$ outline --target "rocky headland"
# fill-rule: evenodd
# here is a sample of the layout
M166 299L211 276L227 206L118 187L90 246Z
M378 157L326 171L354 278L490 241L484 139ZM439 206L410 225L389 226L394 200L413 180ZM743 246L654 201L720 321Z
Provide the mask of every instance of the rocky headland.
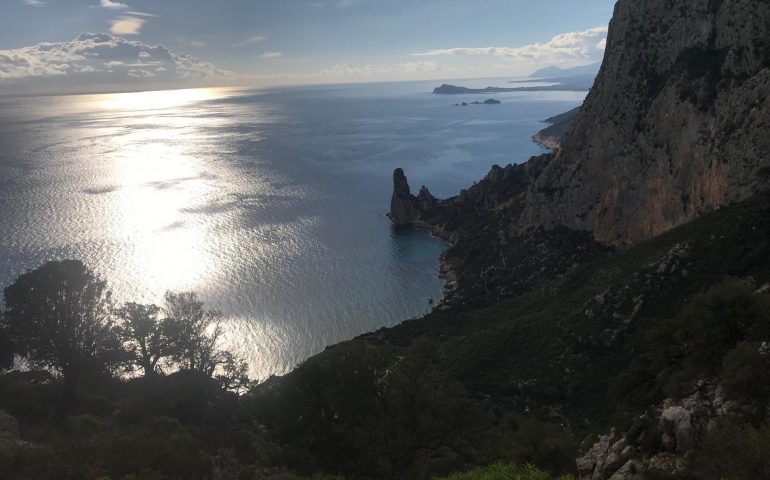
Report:
M555 150L560 148L562 138L567 135L574 125L581 108L581 106L567 112L546 119L543 123L548 123L551 125L543 129L533 135L533 141L548 148Z

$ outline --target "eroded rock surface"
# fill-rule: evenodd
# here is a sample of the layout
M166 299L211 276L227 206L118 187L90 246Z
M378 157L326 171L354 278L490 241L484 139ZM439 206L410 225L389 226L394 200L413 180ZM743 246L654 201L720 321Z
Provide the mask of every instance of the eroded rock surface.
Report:
M644 1L620 0L609 31L605 61L572 132L563 140L559 154L530 190L520 227L563 225L576 230L591 231L598 241L615 245L632 244L678 226L724 204L746 198L770 185L770 66L770 3L764 0L656 0Z

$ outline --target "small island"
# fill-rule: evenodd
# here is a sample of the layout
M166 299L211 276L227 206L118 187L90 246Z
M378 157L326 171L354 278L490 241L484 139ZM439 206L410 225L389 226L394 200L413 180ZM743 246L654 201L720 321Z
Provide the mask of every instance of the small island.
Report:
M459 106L463 106L464 107L470 105L494 105L501 104L502 102L496 99L488 99L482 102L476 101L468 103L469 102L463 102L456 104L454 104L455 107Z

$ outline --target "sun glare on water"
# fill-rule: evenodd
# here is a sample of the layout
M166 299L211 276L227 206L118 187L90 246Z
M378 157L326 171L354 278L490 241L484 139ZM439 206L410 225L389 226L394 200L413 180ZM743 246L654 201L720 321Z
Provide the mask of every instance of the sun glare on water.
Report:
M102 109L124 111L131 110L147 110L172 108L195 102L200 102L220 98L223 94L223 89L182 89L178 90L169 90L123 93L100 95L97 103Z
M210 223L188 213L216 193L216 186L197 145L205 143L207 122L197 115L204 106L191 105L221 97L223 93L210 89L196 89L103 95L97 105L121 118L119 132L107 139L113 152L112 175L119 187L116 192L114 234L119 242L129 246L122 260L149 284L172 290L194 290L204 285L209 274L216 269L217 256L213 254L209 239L214 238Z

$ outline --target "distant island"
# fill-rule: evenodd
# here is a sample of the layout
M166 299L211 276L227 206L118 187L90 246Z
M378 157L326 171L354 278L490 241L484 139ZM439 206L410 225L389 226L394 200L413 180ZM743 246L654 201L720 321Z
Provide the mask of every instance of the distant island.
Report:
M494 105L501 104L502 102L498 100L494 99L488 99L482 102L476 101L468 103L469 102L463 102L453 105L456 106L480 105Z
M497 87L489 86L485 88L478 89L470 88L448 84L443 84L433 90L433 94L451 95L454 94L487 94L517 92L554 91L588 91L592 87L595 77L594 75L582 75L570 77L542 79L538 81L551 84L544 85L513 87ZM533 80L516 80L508 83L531 83Z

